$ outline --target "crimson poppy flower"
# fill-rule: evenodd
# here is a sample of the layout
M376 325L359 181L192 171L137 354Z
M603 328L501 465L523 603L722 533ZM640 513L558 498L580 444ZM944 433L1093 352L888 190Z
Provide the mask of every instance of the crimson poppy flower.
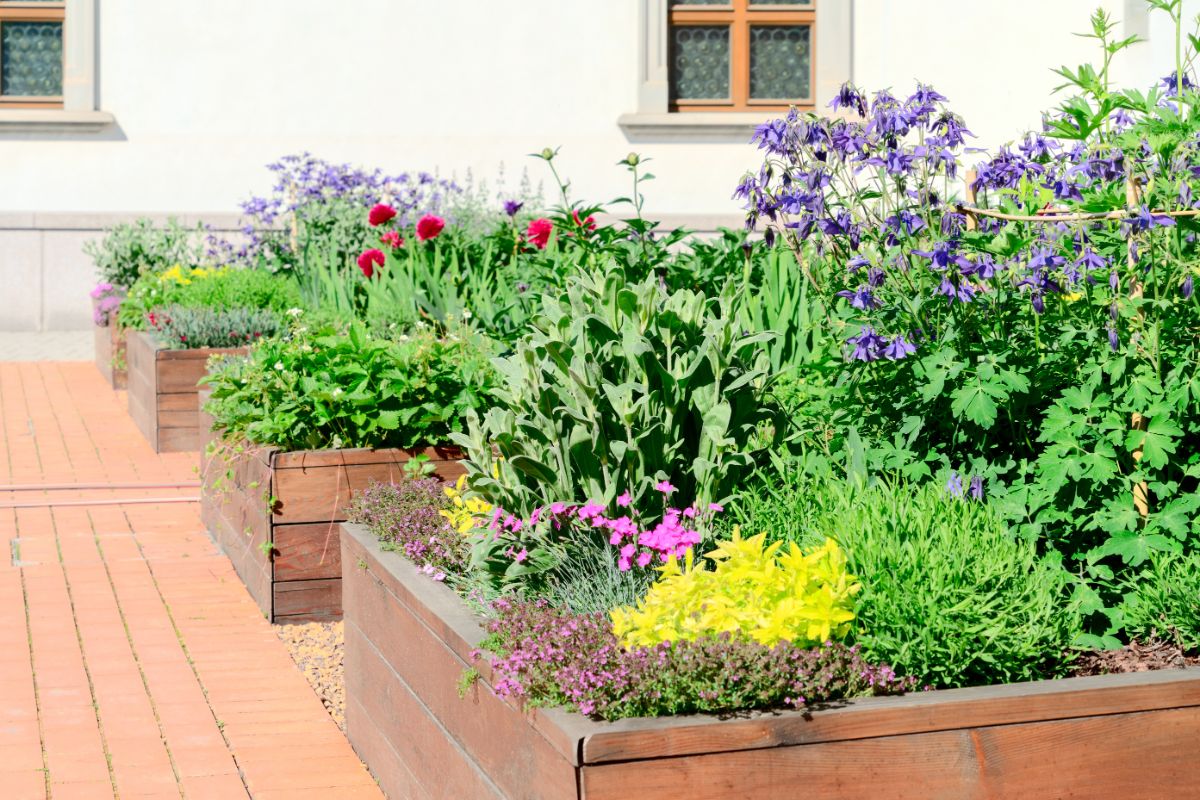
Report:
M397 216L396 210L391 206L384 204L377 204L370 209L368 217L369 224L372 226L377 226L385 223L391 220Z
M545 249L548 243L551 234L553 230L553 224L549 219L543 218L538 218L529 222L526 232L526 239L539 249Z
M375 267L382 267L385 262L385 256L383 252L377 249L368 249L361 253L357 260L357 264L360 269L367 278L373 277Z
M416 234L418 241L424 241L436 238L441 233L445 226L445 220L437 216L427 214L418 221L416 227Z

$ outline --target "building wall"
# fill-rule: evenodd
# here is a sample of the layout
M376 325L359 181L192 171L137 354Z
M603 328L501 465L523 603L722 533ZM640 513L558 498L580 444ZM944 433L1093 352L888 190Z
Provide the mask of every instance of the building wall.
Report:
M0 282L26 290L36 285L72 293L87 286L86 262L71 256L87 231L20 227L18 222L55 219L54 213L119 214L146 212L208 215L233 213L239 201L270 186L265 164L288 152L309 151L324 158L398 170L424 169L459 178L495 176L502 164L510 186L527 170L534 182L549 181L542 164L525 156L545 146L562 146L560 167L579 196L601 200L627 193L627 175L614 163L632 149L652 158L656 180L646 188L649 213L737 213L730 189L759 156L741 135L722 141L680 141L675 135L630 140L616 120L637 107L638 0L359 0L333 5L324 0L160 0L98 0L98 105L115 116L116 125L100 134L0 134L0 213L11 212L0 231ZM1036 124L1057 80L1048 67L1093 60L1089 42L1075 37L1098 0L1009 0L1000 4L958 0L852 0L852 76L860 86L907 93L917 79L931 83L950 99L987 148ZM1117 65L1119 76L1142 83L1168 70L1163 25L1148 24L1139 0L1102 0L1109 12L1157 39ZM0 309L0 328L75 326L87 322L86 303L71 296L48 300L37 316Z

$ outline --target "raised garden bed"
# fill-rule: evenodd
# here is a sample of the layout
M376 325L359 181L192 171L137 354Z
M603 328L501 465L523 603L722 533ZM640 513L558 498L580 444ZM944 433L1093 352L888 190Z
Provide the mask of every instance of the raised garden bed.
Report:
M202 460L204 486L201 503L202 521L227 556L265 616L273 622L337 619L342 615L341 588L342 574L339 522L345 520L352 493L376 481L394 481L402 477L406 462L418 455L426 455L439 477L452 481L464 472L457 449L431 447L421 451L356 449L291 451L260 447L233 448L212 432Z
M128 365L128 409L137 426L157 452L197 451L204 442L199 422L199 381L206 373L208 358L215 354L245 354L245 348L176 350L163 348L150 333L130 330L126 336L126 357Z
M1200 733L1200 668L1045 681L857 700L822 710L747 714L725 719L703 716L599 722L559 710L523 709L494 695L487 666L462 699L458 685L484 632L471 611L450 589L429 579L397 553L382 550L374 535L362 526L345 523L342 527L346 653L346 730L351 742L389 796L659 799L713 800L730 797L781 798L865 798L1191 797L1200 795L1200 763L1193 744Z

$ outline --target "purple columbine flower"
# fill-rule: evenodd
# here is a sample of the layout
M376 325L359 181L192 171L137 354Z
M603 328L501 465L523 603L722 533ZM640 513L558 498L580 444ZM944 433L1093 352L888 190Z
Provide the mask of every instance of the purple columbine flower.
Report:
M885 340L878 336L871 326L864 326L858 336L849 338L846 343L855 345L849 360L869 362L879 359L885 345Z
M524 202L510 199L503 202L504 213L511 218L516 216L523 206Z
M1118 334L1116 328L1108 325L1107 332L1110 348L1113 352L1117 352L1120 348L1120 339Z
M1184 280L1180 288L1180 295L1186 300L1192 297L1194 289L1194 284L1193 275L1189 274Z
M973 475L970 480L967 493L970 498L978 501L982 501L984 497L984 486L982 476L977 475Z
M871 292L869 286L864 285L860 285L856 291L844 290L835 293L839 296L849 300L852 307L862 310L871 310L879 308L880 305Z
M903 335L896 335L884 350L885 357L890 360L902 360L908 356L916 352L916 346L908 342Z
M1176 225L1175 220L1165 214L1155 214L1150 211L1148 207L1143 205L1135 216L1125 220L1130 227L1132 231L1139 232L1147 231L1154 227L1170 227Z
M945 491L953 497L958 498L962 498L964 494L964 490L962 476L956 471L952 471L945 485Z

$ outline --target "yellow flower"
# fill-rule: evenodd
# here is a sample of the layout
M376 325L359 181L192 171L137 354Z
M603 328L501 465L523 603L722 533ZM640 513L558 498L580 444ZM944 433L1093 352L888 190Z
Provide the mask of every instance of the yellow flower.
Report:
M652 646L665 641L685 640L723 632L739 634L769 646L785 640L801 646L810 646L845 635L854 616L852 598L862 587L846 570L845 556L833 539L805 553L793 543L782 553L782 543L765 544L765 534L743 539L736 528L732 539L719 544L708 557L713 568L697 567L689 550L682 567L673 557L660 570L660 577L637 607L621 607L611 612L614 634L627 646Z
M438 511L440 515L447 519L450 525L461 534L467 535L474 529L483 525L485 521L484 516L492 510L492 505L477 496L464 496L467 475L463 474L456 482L454 486L446 486L443 491L450 500L452 505L450 509Z
M1069 303L1076 302L1084 296L1081 292L1072 292L1063 295L1064 300Z

